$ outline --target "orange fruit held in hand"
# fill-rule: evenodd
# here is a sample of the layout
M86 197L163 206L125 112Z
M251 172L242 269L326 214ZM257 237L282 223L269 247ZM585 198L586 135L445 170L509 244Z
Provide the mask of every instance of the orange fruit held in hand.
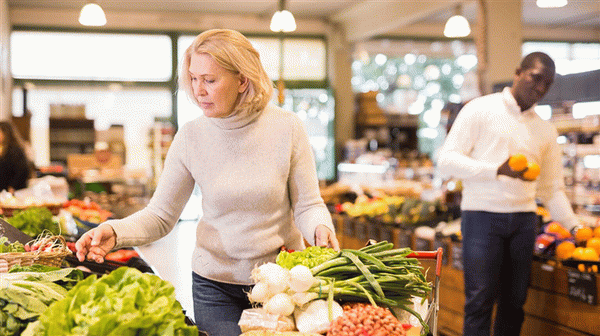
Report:
M562 259L567 259L571 258L576 247L574 243L570 241L563 241L556 247L555 254L557 258Z
M575 233L575 240L578 242L584 242L593 237L593 232L591 228L586 226L579 228Z
M514 171L521 171L527 168L528 162L526 157L522 154L515 154L510 157L509 160L508 164L510 168Z
M529 163L527 166L527 170L523 173L523 177L526 179L531 181L535 180L538 176L540 172L540 167L538 164L534 163Z
M594 237L589 239L588 238L586 245L587 248L593 248L599 255L600 253L600 238L598 237Z

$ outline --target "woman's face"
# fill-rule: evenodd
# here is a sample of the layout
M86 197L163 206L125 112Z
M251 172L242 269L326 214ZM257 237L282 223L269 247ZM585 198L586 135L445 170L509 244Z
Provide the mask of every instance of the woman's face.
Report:
M229 116L236 105L239 94L245 91L247 87L247 79L240 75L227 70L222 67L215 61L211 55L203 53L201 54L192 54L190 61L189 73L191 80L193 93L197 100L199 105L207 117L222 118Z

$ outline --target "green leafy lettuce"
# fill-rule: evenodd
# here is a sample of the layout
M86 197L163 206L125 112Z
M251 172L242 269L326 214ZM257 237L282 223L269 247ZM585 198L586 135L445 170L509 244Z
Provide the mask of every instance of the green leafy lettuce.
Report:
M65 298L54 303L39 317L38 323L27 328L23 335L74 335L131 336L138 335L175 336L198 335L198 328L185 324L185 317L180 303L175 299L173 286L155 275L143 273L136 269L126 267L122 267L98 279L94 274L80 282L72 289L68 293Z
M316 246L310 246L301 251L287 252L289 251L281 251L276 258L276 263L285 268L290 269L297 265L303 265L309 268L319 265L337 255L337 252L331 248L327 248Z

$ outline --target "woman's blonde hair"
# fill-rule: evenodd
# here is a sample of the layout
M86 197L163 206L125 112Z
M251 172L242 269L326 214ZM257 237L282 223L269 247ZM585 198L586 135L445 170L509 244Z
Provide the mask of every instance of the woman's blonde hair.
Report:
M189 70L192 55L205 53L211 55L218 64L225 69L244 76L249 80L248 87L239 97L237 104L234 108L235 113L252 113L262 110L270 100L273 93L273 84L263 67L261 63L259 54L247 38L237 31L228 29L211 29L198 35L185 52L180 75L180 84L194 103L199 104L193 92Z

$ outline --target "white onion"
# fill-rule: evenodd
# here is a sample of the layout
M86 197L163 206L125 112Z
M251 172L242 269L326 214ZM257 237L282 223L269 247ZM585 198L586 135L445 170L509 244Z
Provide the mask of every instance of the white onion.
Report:
M329 319L329 308L327 300L319 300L314 300L301 309L297 309L294 311L294 315L296 322L296 326L299 331L305 333L325 333L330 328L331 322L338 317L343 315L343 308L335 301L332 302L332 320Z
M289 281L290 275L288 270L274 263L267 263L260 266L252 271L252 278L257 282L262 282L266 283L269 287L269 291L274 294L280 293L285 291L289 285Z
M249 300L252 302L257 302L261 303L265 302L272 296L269 290L269 286L265 283L264 282L260 282L256 284L255 284L251 290L248 296Z
M291 290L297 293L301 293L306 291L312 287L315 282L315 279L312 274L310 270L307 266L302 265L298 265L294 267L289 271L290 277L289 286Z
M317 298L318 294L317 293L309 292L303 292L301 293L295 293L291 296L293 301L295 305L301 307L307 303Z
M293 314L295 306L290 296L284 293L279 293L270 298L264 306L265 310L269 313L277 315L287 316Z

